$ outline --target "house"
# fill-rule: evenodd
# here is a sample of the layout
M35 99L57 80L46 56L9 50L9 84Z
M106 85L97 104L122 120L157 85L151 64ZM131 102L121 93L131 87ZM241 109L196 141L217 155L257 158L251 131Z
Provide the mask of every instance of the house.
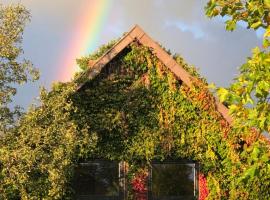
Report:
M76 80L80 83L77 91L77 95L74 99L82 109L78 111L82 121L89 124L90 128L99 136L96 152L92 153L87 159L82 160L78 164L74 174L73 186L76 199L106 200L127 199L148 199L158 200L199 199L199 179L200 169L206 171L215 167L215 163L222 159L222 155L216 147L211 148L211 144L222 143L232 120L228 113L228 109L210 94L206 83L193 71L186 66L179 57L173 57L140 28L136 25L101 56L96 60L89 60L89 68Z

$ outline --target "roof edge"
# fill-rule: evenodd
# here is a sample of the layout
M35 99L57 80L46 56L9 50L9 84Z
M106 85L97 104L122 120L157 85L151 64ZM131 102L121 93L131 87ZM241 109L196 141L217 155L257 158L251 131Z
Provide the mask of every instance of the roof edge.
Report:
M79 77L86 76L90 79L96 76L107 63L108 63L125 48L136 39L143 45L149 47L152 51L161 61L175 76L189 87L193 86L192 85L192 80L194 77L175 61L171 55L170 55L157 43L141 29L139 25L136 25L125 35L110 49L106 52L98 59L94 63L90 63L92 67L88 69ZM231 116L229 115L229 111L227 107L223 104L216 98L215 103L217 110L227 122L231 125L233 120ZM79 85L78 89L79 89L87 82L84 82Z

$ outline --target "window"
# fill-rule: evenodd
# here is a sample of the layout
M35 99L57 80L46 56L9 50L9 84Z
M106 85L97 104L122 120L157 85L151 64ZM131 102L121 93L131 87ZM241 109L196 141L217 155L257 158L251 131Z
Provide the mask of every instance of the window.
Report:
M98 161L92 161L79 164L75 171L74 176L73 186L75 194L74 199L79 200L122 200L127 199L125 189L128 184L126 179L124 178L126 174L126 168L124 162L120 163L109 161L96 160ZM147 182L148 188L146 194L148 200L191 200L196 199L198 192L197 169L197 164L190 162L184 162L152 162L150 169L149 167L148 184Z
M195 163L180 163L176 162L172 163L168 163L153 163L150 171L149 184L150 188L149 193L149 199L154 200L191 200L195 199L197 191L196 171L196 167Z
M120 199L119 173L119 164L115 162L105 161L92 161L85 163L80 163L78 167L77 167L75 171L73 185L74 185L75 197L76 200L116 200Z

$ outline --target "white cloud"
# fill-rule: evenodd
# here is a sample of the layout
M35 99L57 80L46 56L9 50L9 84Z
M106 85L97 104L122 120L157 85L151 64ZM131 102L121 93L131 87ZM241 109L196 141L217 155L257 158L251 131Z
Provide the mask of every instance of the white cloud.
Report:
M195 39L199 39L207 37L206 36L206 34L204 32L198 25L194 24L189 24L179 21L167 21L166 20L165 25L166 28L175 26L176 27L182 31L183 32L190 32L193 36Z

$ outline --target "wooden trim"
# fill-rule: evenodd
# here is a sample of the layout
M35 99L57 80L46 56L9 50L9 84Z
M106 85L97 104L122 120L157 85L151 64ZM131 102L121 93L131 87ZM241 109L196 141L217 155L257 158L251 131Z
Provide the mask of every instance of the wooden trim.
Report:
M232 117L229 115L229 111L227 107L223 104L216 98L215 102L217 110L221 113L224 119L231 125L233 121Z
M109 50L94 63L92 63L88 70L81 76L86 76L90 79L94 78L98 74L100 73L101 69L113 59L117 55L131 43L136 39L143 45L149 47L152 51L169 70L175 74L175 76L188 86L191 87L192 81L193 76L191 75L180 65L157 43L149 36L136 24L126 35ZM230 125L232 124L232 119L230 115L229 116L229 111L227 107L222 104L217 98L215 102L217 110ZM82 83L78 88L79 89L86 83Z
M153 52L160 60L164 65L170 69L176 76L178 78L184 82L184 83L190 87L192 83L191 80L191 75L181 66L164 50L146 34L145 33L143 37L139 39L139 42L143 44L145 46L149 47Z

